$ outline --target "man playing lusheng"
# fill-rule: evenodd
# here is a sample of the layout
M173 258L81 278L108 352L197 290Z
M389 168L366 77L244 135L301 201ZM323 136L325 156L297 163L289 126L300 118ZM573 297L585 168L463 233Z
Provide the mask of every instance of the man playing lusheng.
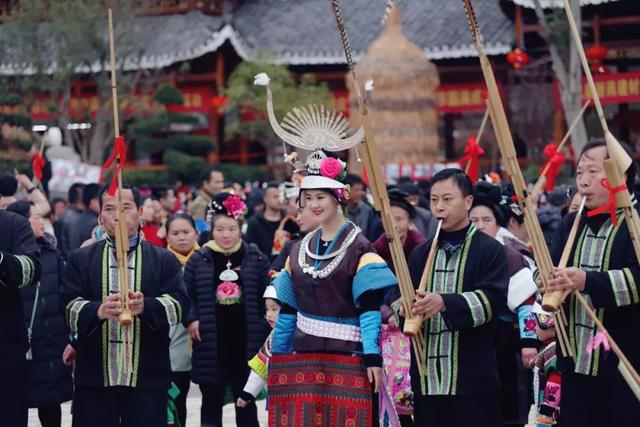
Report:
M579 291L591 305L607 330L637 370L640 366L639 326L640 322L640 302L637 284L640 280L640 271L623 211L618 208L614 222L608 210L609 191L602 185L606 177L603 164L608 155L604 140L590 142L584 147L577 164L576 183L580 194L586 198L586 212L581 219L567 268L557 270L555 279L550 281L548 290ZM562 401L561 422L563 427L640 426L640 404L617 370L618 360L615 354L592 344L598 331L584 309L572 294L565 299L564 308L568 321L567 332L575 357L575 363L570 358L558 356L558 368L562 374ZM576 214L572 213L565 216L559 227L557 238L551 252L553 261L557 265L565 245ZM627 187L632 189L636 173L635 164L626 171ZM563 279L566 273L571 282Z
M467 217L473 201L471 180L459 169L446 169L433 176L431 194L431 209L434 217L442 223L436 255L428 278L426 292L418 291L418 299L411 310L414 316L421 315L426 319L422 329L426 342L424 363L427 375L421 378L415 362L412 367L412 386L414 393L415 425L432 425L452 427L481 426L493 427L501 425L499 389L495 349L495 320L505 306L509 275L504 249L500 243L476 229ZM414 286L418 286L422 276L431 244L430 240L414 250L409 258L409 268Z
M127 258L129 278L129 304L133 317L133 324L124 328L117 320L122 310L119 292L119 271L117 266L114 237L118 221L118 203L116 197L109 195L104 186L99 195L101 208L99 220L107 235L106 239L72 252L63 281L61 301L69 327L76 340L75 388L73 402L73 427L142 426L163 427L167 425L167 391L169 387L171 371L169 355L169 327L180 323L183 313L189 309L189 300L182 281L181 266L173 255L140 239L140 197L137 190L125 185L121 193L126 217L130 247Z

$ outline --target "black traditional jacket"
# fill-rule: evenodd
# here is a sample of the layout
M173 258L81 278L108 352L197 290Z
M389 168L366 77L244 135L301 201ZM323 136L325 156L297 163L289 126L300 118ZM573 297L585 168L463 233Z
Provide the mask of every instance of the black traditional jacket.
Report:
M121 327L117 321L103 321L98 318L97 311L102 302L109 294L118 292L119 275L114 249L110 240L104 240L71 253L63 279L61 294L61 306L64 311L66 321L76 341L74 345L77 351L74 385L100 387L121 386L154 389L167 389L170 383L169 328L178 323L189 309L190 301L183 283L180 263L170 252L142 241L130 248L128 255L130 289L144 293L144 313L134 318L133 324L127 328Z
M415 389L429 395L472 395L498 391L499 386L495 350L495 322L506 305L506 298L509 280L509 273L504 248L499 242L470 225L461 243L455 249L447 248L446 233L441 231L438 248L427 284L427 291L441 294L445 305L444 310L424 322L426 376L420 377L413 357L412 381ZM426 262L432 239L412 251L409 261L409 268L414 286L418 287Z
M573 266L586 271L586 284L582 295L591 305L609 333L636 369L640 366L640 342L639 338L640 312L640 302L638 284L640 280L640 270L622 209L617 211L618 226L614 226L608 214L602 214L589 218L583 213L569 260L568 266ZM567 330L570 344L576 356L575 363L568 357L558 357L558 368L564 372L573 371L579 374L609 377L613 375L620 375L617 369L618 359L612 351L605 353L601 347L595 347L590 354L586 347L598 331L573 294L565 299L564 308L569 324ZM557 238L551 252L552 259L557 266L577 213L572 213L565 216L560 224Z
M26 330L24 324L21 300L19 290L38 282L40 275L40 267L38 247L35 240L29 223L26 219L15 213L6 211L0 211L0 326L0 366L5 369L9 369L25 360L25 355L28 346Z

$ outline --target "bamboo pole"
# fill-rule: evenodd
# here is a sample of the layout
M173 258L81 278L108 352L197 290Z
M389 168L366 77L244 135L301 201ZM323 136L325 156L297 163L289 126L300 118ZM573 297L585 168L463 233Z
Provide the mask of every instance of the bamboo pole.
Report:
M616 206L623 209L625 218L637 259L640 260L640 218L637 211L634 207L628 189L623 190L615 193L615 199ZM620 187L625 185L625 181L614 159L609 159L604 161L604 167L608 182L612 188Z
M375 137L368 114L368 109L363 99L355 70L355 64L353 60L339 0L329 0L335 17L345 56L352 79L365 136L363 147L363 155L375 206L381 213L382 224L389 241L391 254L395 269L401 296L401 303L407 320L411 318L411 308L415 298L415 291L413 287L402 245L394 226L390 213L390 204L378 152L375 141ZM412 346L418 360L425 355L420 353L424 348L424 336L420 334L412 339ZM426 374L421 371L421 375Z
M512 181L519 206L524 215L524 223L527 231L544 289L553 276L554 267L538 221L534 206L529 193L527 192L524 178L518 162L515 148L500 95L498 89L494 74L483 44L476 17L470 0L463 0L469 23L479 56L482 71L488 90L488 103L492 123L505 168Z
M561 151L566 143L569 139L573 131L577 125L587 109L591 102L591 100L587 100L574 120L571 124L567 132L557 147L555 151L557 154ZM543 169L539 178L534 187L532 191L532 199L536 200L537 195L542 191L546 184L547 178L546 176L550 168L551 164L550 161Z
M437 229L431 244L426 263L421 278L418 289L418 291L424 292L426 290L433 268L433 264L435 260L435 255L437 251L438 241L439 236L442 224L442 219L438 223ZM421 329L424 318L421 316L415 316L406 320L403 331L405 335L412 337L418 335Z
M631 158L625 151L610 131L607 124L605 115L590 68L582 42L580 33L577 27L573 14L569 0L564 0L564 6L573 39L582 64L584 73L587 80L600 123L603 130L609 156L614 159L622 174L628 169L632 162Z
M119 316L119 323L123 326L127 326L132 324L133 320L131 311L129 307L128 293L129 289L129 277L127 255L129 248L129 240L126 216L122 199L122 176L121 167L116 168L117 173L118 187L117 193L118 209L118 223L116 233L116 253L119 275L119 289L122 311ZM112 93L114 128L115 138L120 138L116 72L115 57L115 50L112 9L108 9L109 46L110 50L111 83ZM117 159L118 165L121 161L119 155Z
M580 223L583 210L586 202L586 198L583 198L581 202L580 208L575 217L568 237L564 247L558 267L559 268L565 268L568 264L569 257L571 253ZM562 305L563 295L563 291L548 292L543 288L542 308L547 311L554 312L558 310Z

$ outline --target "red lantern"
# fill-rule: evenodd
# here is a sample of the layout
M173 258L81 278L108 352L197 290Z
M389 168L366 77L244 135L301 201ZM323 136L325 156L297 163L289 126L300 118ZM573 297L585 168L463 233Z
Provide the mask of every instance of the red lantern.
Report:
M586 49L586 54L587 58L590 63L602 63L606 58L608 53L608 49L597 43Z
M610 74L610 69L602 63L607 57L608 49L598 43L596 43L588 48L585 53L586 53L587 58L591 65L591 70L593 74L597 74L601 75Z
M507 54L507 61L514 69L519 70L521 69L530 62L530 58L529 58L528 54L519 48L514 49L514 50Z

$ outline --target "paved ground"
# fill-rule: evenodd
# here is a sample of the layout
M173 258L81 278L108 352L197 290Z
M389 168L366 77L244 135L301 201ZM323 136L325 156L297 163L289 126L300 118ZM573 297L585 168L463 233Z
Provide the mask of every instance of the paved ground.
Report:
M200 392L197 386L192 384L187 401L188 411L187 427L195 427L199 426L199 415L201 400ZM235 426L234 407L230 404L224 407L223 420L225 426ZM258 403L258 409L260 425L264 427L267 425L267 414L264 400ZM68 403L63 405L63 411L62 427L71 427L70 404ZM40 426L35 409L31 410L29 414L29 427L38 427ZM536 425L531 418L528 426L533 427Z

